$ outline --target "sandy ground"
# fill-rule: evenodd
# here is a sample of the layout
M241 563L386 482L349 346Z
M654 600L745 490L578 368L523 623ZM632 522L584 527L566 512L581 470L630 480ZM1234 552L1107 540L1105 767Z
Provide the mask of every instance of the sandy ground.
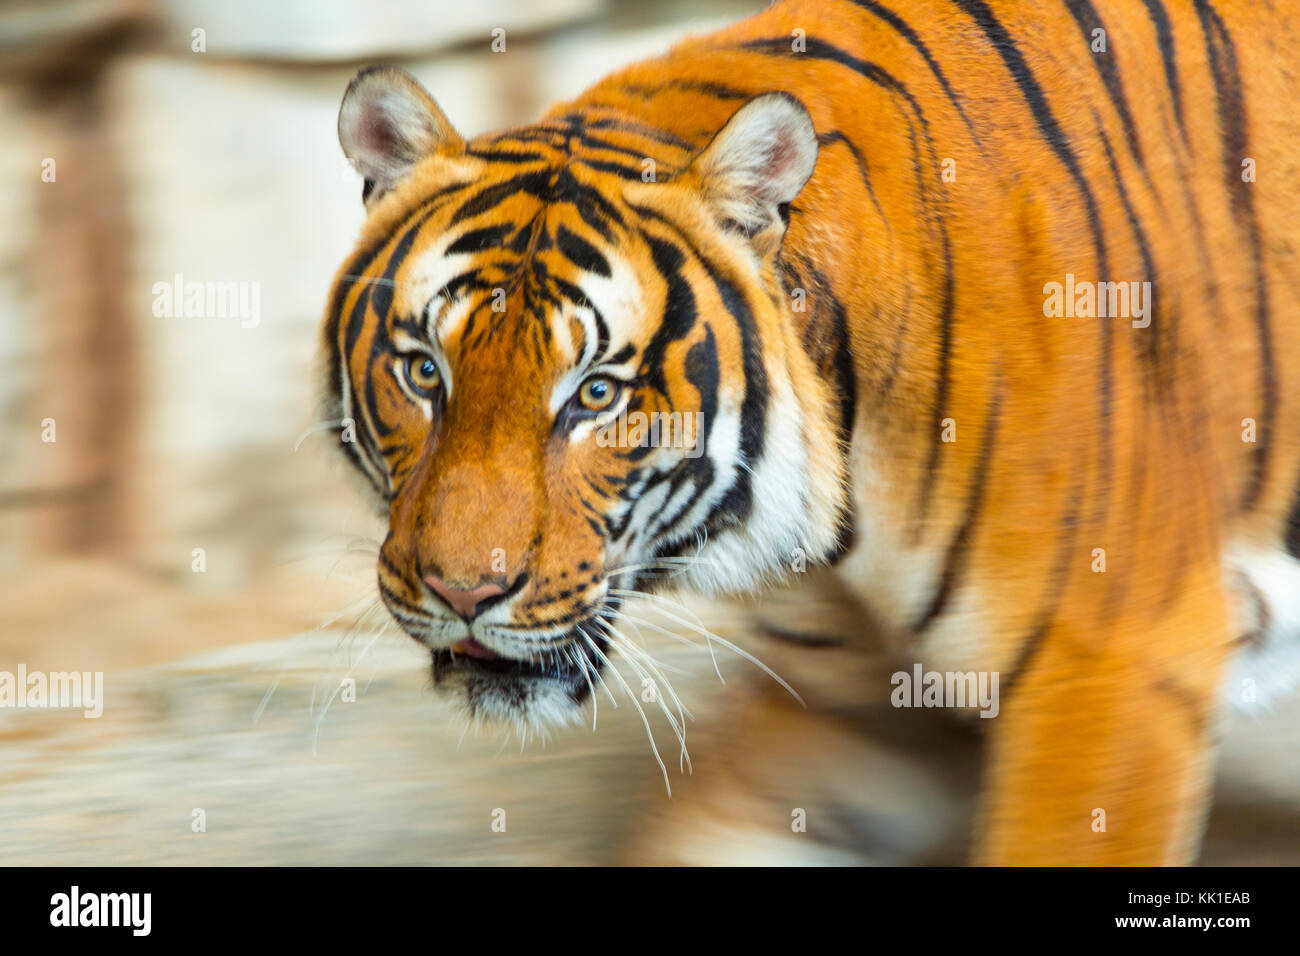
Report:
M716 756L734 731L727 718L765 679L749 665L725 654L719 657L727 685L719 684L706 652L665 641L649 642L657 658L674 668L672 682L696 715L688 735L695 764L694 779L679 774L675 741L663 717L652 713L652 725L677 795L669 801L639 715L620 691L617 709L600 693L597 732L576 728L520 751L518 736L462 734L429 686L425 655L392 630L372 643L368 631L317 630L289 638L246 641L284 622L243 606L239 616L220 618L215 597L205 620L202 600L154 606L158 631L122 609L139 640L103 656L126 662L106 674L104 715L96 721L60 711L0 710L0 864L577 864L619 862L644 837L648 820L670 817L717 768ZM1300 699L1263 717L1233 717L1220 761L1215 804L1202 863L1300 864ZM825 807L810 819L842 851L834 862L881 862L878 839L899 829L880 804L897 801L921 807L911 784L929 772L903 764L916 750L945 767L942 810L952 827L964 826L975 781L971 754L956 757L943 748L965 747L963 734L927 744L894 714L891 745L873 748L869 723L847 732L862 737L862 776L846 795L811 794L812 782L794 771L770 793L772 834L789 833L789 802ZM88 634L81 648L38 646L34 618L18 629L9 617L4 657L50 668L91 665L94 616L78 622ZM163 631L191 625L184 659L167 661ZM940 852L927 852L925 862L959 862L961 839L943 837ZM357 679L357 700L326 699L348 673ZM696 608L712 627L720 611L700 603ZM49 598L29 581L29 604ZM206 830L195 833L196 811L201 811Z

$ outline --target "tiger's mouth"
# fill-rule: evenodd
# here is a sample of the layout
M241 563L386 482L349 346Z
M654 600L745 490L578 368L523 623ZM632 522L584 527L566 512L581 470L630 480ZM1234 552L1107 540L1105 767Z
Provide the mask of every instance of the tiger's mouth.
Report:
M545 736L547 727L575 724L584 703L592 696L613 651L614 642L605 629L616 614L622 601L608 599L582 607L575 617L552 630L535 633L511 624L462 623L447 635L449 618L437 618L385 587L381 579L380 594L391 615L407 635L429 650L433 689L473 725L498 724L522 729L526 740L535 733Z
M448 647L433 649L431 653L431 674L435 687L455 693L463 690L472 716L488 719L523 719L533 723L543 716L534 711L566 706L571 709L581 706L591 694L608 650L608 640L600 634L576 628L570 634L556 640L543 652L526 657L508 657L481 644L471 637Z

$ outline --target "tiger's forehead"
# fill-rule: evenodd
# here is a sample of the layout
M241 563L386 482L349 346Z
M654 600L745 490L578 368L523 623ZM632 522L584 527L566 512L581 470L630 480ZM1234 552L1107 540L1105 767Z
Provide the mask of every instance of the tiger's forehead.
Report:
M457 214L474 200L474 194L420 224L410 252L395 273L392 319L409 333L417 325L430 344L445 348L454 342L462 350L490 341L532 342L567 365L590 365L605 361L628 344L643 340L648 289L635 263L635 251L620 230L592 228L593 212L566 201L547 201L522 188L475 215Z

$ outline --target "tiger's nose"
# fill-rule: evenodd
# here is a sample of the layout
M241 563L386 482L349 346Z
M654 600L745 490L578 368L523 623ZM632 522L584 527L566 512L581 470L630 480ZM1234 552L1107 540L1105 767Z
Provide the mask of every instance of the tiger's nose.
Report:
M424 579L428 586L454 610L463 617L468 619L474 616L480 603L505 593L505 589L495 584L487 583L471 589L461 589L452 587L434 575L426 575Z

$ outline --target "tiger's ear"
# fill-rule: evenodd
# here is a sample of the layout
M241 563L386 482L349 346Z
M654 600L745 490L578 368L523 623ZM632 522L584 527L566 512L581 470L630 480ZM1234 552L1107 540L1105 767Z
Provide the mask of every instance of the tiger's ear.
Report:
M433 99L414 78L404 71L393 67L372 67L359 72L350 84L342 100L338 120L338 136L345 155L365 181L363 198L369 204L391 188L420 161L435 153L454 154L464 150L464 142Z
M784 232L786 206L796 197L813 173L819 144L811 118L802 103L786 93L770 93L755 97L739 109L689 167L697 179L706 199L724 228L742 233L753 241L761 254L774 242L777 247Z

